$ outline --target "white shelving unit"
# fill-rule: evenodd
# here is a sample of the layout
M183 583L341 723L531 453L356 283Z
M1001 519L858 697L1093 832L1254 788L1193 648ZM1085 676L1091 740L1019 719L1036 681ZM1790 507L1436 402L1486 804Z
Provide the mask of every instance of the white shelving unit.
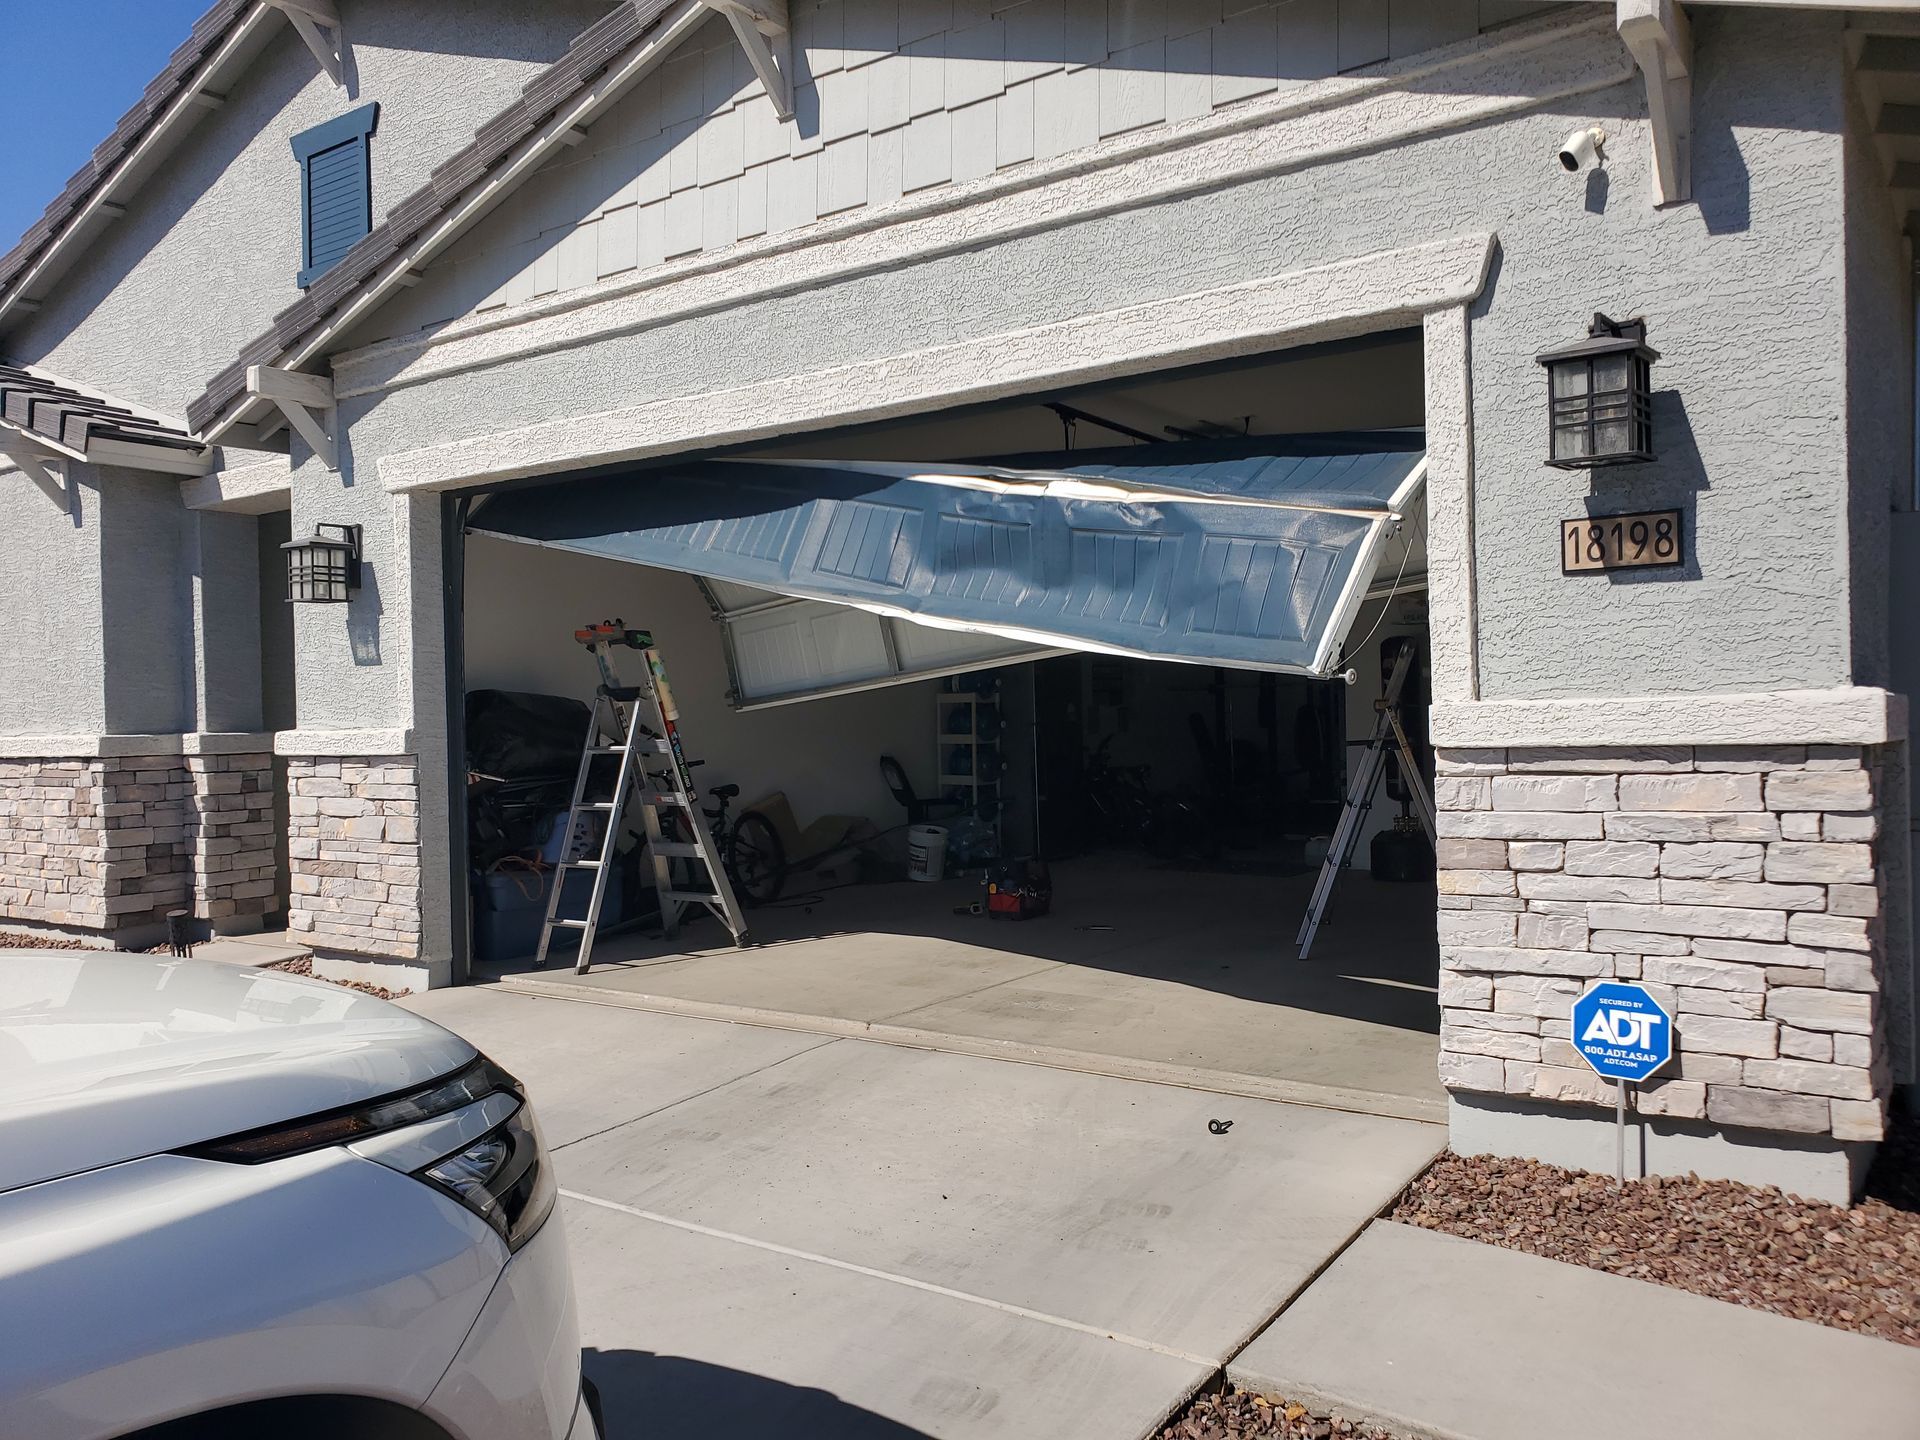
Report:
M936 695L935 720L939 790L942 798L954 798L956 791L964 792L971 814L989 816L997 836L1001 822L1000 790L1002 778L999 753L1002 725L999 696L972 691L941 692ZM949 763L963 753L968 763L964 770ZM957 723L957 713L964 716L964 725ZM991 757L991 773L986 772Z

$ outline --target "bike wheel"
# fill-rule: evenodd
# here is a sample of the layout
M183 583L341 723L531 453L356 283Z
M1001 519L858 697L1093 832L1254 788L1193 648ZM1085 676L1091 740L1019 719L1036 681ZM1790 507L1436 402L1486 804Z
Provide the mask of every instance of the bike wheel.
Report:
M736 890L746 903L754 905L768 904L779 897L787 868L784 847L771 822L759 812L748 811L740 815L731 832L726 860L727 870Z

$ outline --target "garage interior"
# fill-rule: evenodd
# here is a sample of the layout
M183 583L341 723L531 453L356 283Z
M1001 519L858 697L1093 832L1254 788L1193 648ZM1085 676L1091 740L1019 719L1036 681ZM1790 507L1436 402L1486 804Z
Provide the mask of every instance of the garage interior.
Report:
M632 544L530 543L522 517L596 505L593 488L674 480L626 472L540 481L475 499L466 525L463 617L471 974L668 1009L781 1023L1426 1119L1444 1115L1434 1058L1439 1016L1431 850L1392 762L1305 961L1294 942L1398 647L1414 647L1400 708L1428 786L1424 496L1410 483L1398 522L1381 525L1344 627L1323 639L1332 679L1246 667L1229 657L1148 658L1091 638L980 628L744 584L700 551L711 531L672 530L677 568L634 562ZM1419 460L1423 419L1421 335L1413 329L757 446L694 460L875 462L1125 474L1194 456L1400 449ZM739 786L730 812L768 815L789 861L776 899L747 909L752 943L742 949L705 913L662 936L632 812L624 822L635 858L610 885L589 973L578 976L561 940L543 970L532 964L597 671L573 631L613 617L652 633L669 676L695 784ZM1053 889L1049 914L1018 922L977 914L990 867L1027 856L1044 859ZM908 830L921 823L943 830L942 879L909 879Z

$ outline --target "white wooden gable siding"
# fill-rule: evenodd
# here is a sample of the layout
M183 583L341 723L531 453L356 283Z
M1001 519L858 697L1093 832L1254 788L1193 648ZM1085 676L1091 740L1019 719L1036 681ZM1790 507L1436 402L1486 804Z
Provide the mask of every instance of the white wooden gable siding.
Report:
M726 22L716 16L572 149L508 202L502 215L441 263L498 285L473 308L495 310L841 213L1096 145L1104 138L1195 117L1285 87L1440 46L1553 6L1521 0L1209 0L1023 0L793 0L796 121L781 124Z

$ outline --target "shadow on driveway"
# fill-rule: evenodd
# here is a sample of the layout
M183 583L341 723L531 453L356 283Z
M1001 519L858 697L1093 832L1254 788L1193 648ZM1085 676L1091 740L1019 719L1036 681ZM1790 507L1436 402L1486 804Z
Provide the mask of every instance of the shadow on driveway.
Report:
M778 1435L784 1440L928 1440L924 1432L844 1402L827 1390L796 1385L688 1358L627 1349L604 1351L589 1347L582 1350L582 1368L600 1389L608 1440L639 1440L643 1437L688 1435L707 1440L756 1440Z

